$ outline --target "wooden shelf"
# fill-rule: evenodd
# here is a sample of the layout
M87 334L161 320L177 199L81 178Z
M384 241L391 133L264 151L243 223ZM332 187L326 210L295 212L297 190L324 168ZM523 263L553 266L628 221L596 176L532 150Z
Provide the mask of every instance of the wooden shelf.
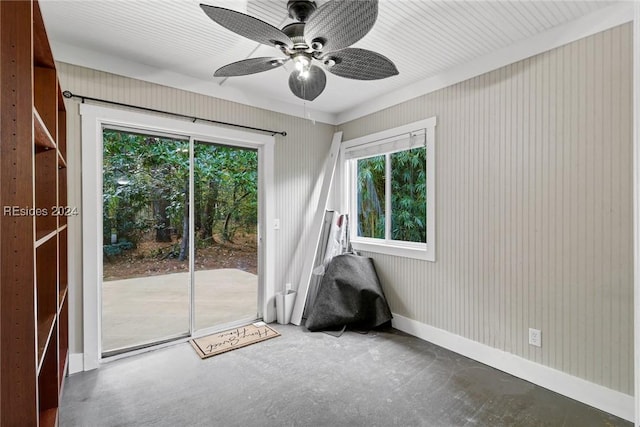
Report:
M66 162L60 153L59 151L58 153L58 168L61 169L65 169L67 166Z
M41 246L47 242L51 239L56 237L59 231L55 230L51 231L47 233L46 230L41 233L43 235L41 236L36 235L36 239L37 239L34 245L35 249Z
M41 369L43 364L45 354L45 350L47 350L53 334L56 316L55 315L51 315L44 319L40 320L39 319L37 332L38 338L38 373Z
M34 121L34 142L37 148L40 148L45 150L54 149L56 148L56 144L51 134L47 128L38 112L34 107L33 111Z
M65 303L68 292L68 286L63 287L59 292L58 303L58 316L60 316L64 303Z
M2 317L0 324L0 368L4 383L17 385L0 389L0 424L11 426L57 426L60 396L68 363L68 250L66 218L54 216L51 209L67 205L66 112L54 60L37 0L0 1L0 37L4 48L0 52L0 85L2 92L0 99L0 171L0 196L5 206L28 207L28 215L6 217L0 224L0 261L3 265L2 276L3 296L0 302Z

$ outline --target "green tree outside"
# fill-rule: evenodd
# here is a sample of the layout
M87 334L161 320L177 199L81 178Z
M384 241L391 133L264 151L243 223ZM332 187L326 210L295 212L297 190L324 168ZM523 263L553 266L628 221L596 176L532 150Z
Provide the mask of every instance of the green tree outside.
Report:
M389 154L389 162L391 182L391 239L400 241L417 242L426 242L426 149L422 147ZM385 184L387 163L385 154L357 160L357 182L358 198L357 203L358 225L358 236L385 239Z
M142 239L152 237L158 242L165 242L172 248L168 255L177 257L182 261L188 257L189 193L189 141L157 137L112 130L103 130L103 239L106 251L111 245L113 236L120 242L126 242L134 246ZM257 151L204 143L196 143L194 149L194 184L196 228L196 248L214 244L216 234L224 241L231 241L240 228L249 233L255 233L257 218Z

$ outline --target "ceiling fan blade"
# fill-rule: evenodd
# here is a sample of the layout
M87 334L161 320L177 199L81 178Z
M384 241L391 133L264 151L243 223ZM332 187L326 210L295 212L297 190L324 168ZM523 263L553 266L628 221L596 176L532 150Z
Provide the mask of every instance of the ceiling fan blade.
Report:
M271 46L284 45L291 47L293 46L291 39L280 30L264 21L236 11L224 8L200 4L203 11L214 21L224 27L240 35L260 43Z
M318 41L323 45L321 51L326 52L341 50L354 44L369 32L375 23L378 13L378 0L339 1L334 0L325 4L316 10L307 21L304 31L304 37L307 44L311 47L313 42Z
M347 48L336 52L332 52L320 58L325 64L329 61L334 61L335 65L329 66L328 71L337 76L353 79L362 80L375 80L385 78L400 74L394 63L384 56L375 52L364 49L356 48Z
M298 97L305 100L312 101L318 97L323 91L326 85L326 75L320 67L316 66L311 66L308 77L304 79L300 77L300 71L294 69L289 78L289 86L292 92Z
M231 63L220 68L214 73L214 77L225 77L242 76L267 71L281 66L290 59L288 58L260 57L258 58L252 58Z

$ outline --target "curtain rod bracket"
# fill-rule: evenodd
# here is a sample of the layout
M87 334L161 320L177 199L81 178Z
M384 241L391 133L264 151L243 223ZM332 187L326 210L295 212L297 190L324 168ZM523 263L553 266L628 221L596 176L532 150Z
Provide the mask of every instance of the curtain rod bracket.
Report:
M137 109L151 112L165 114L183 118L191 119L194 124L198 120L223 125L229 126L260 132L269 133L273 136L278 135L287 136L287 131L276 131L232 123L202 118L190 116L182 114L165 111L123 103L80 95L74 94L66 89L62 94L66 99L79 98L83 104L87 100L105 103L125 107Z

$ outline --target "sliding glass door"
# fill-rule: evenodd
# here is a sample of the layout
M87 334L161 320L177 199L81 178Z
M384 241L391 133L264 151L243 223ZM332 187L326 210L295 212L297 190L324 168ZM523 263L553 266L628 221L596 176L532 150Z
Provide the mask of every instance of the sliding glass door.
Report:
M256 319L257 313L258 296L257 245L258 195L258 150L196 141L194 148L194 204L195 250L194 265L195 269L194 288L195 329L200 330L235 321Z
M193 158L190 153L191 140L182 138L162 136L106 127L103 131L103 272L101 292L101 336L102 358L191 335L194 331L218 327L230 323L256 319L258 315L257 227L258 217L258 152L254 149L221 145L193 140Z
M118 130L104 129L103 134L103 271L102 296L102 349L105 356L189 335L190 329L188 239L190 233L188 208L189 194L189 140L154 136Z

